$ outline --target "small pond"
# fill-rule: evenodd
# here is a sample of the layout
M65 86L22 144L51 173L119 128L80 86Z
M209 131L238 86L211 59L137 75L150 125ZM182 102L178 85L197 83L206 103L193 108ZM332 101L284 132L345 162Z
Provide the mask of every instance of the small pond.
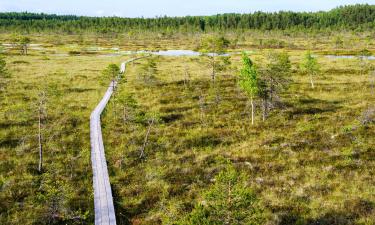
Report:
M104 54L100 54L97 56L108 57L112 57L124 55L139 54L149 54L163 56L179 57L182 56L199 56L204 55L201 53L196 51L190 50L168 50L154 51L140 50L138 51L120 51L112 53ZM207 55L212 56L228 56L235 53L218 54L214 53L207 53Z
M354 55L327 55L324 57L332 59L355 59L359 58L359 57ZM375 56L359 56L361 57L360 58L370 60L375 60Z
M173 57L180 56L197 56L204 55L201 53L196 51L190 50L164 50L160 51L138 51L135 53L147 53L155 55L166 56L175 56ZM207 55L212 56L218 56L218 54L214 53L207 53ZM229 54L220 54L220 56L229 56Z

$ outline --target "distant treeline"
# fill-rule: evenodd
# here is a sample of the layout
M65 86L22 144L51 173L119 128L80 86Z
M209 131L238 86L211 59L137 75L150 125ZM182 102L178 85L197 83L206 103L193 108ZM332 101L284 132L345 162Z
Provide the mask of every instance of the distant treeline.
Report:
M3 32L15 31L24 33L49 31L67 33L95 32L102 33L140 31L145 30L163 32L198 32L249 29L271 30L276 29L280 30L295 29L364 29L369 30L375 28L375 5L359 5L342 6L327 12L300 12L282 11L273 13L257 12L249 14L224 14L212 16L161 17L153 18L131 18L109 17L89 17L68 15L62 16L58 15L40 14L24 12L25 13L0 13L0 30Z

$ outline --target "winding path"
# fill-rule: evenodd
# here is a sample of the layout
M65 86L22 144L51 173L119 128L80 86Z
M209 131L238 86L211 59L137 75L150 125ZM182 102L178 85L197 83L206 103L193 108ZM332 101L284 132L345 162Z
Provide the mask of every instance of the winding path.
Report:
M107 104L110 99L114 89L117 85L118 81L121 77L121 75L125 72L127 64L139 58L137 58L126 61L121 64L120 73L117 79L111 82L103 98L92 113L90 117L90 129L91 151L91 157L93 173L94 200L95 212L95 225L116 225L115 213L112 194L108 173L106 160L104 150L101 128L100 116Z

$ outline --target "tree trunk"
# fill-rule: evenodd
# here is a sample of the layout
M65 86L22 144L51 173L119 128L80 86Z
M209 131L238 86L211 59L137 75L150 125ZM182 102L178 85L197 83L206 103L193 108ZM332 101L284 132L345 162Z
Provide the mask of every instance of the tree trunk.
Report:
M310 77L311 87L314 88L315 87L314 85L313 78L313 77L310 73Z
M263 111L262 116L263 122L264 122L266 118L267 108L267 104L266 99L263 99L262 103Z
M39 121L38 128L38 136L39 152L39 162L38 171L41 172L42 172L43 166L43 149L42 142L41 125L42 120L41 118L42 116L41 109L39 109L39 114L38 123Z
M269 80L270 80L270 97L269 95L270 99L271 104L273 102L274 88L274 78L273 80L272 75Z
M185 68L184 84L184 85L186 89L189 85L190 79L189 73L187 68Z
M123 109L123 124L125 124L127 120L126 113L127 109L126 111L126 106L124 106Z
M254 125L254 107L253 98L251 98L251 124Z
M147 145L150 132L152 126L154 122L155 118L152 118L151 123L150 121L149 125L144 141L143 145L141 149L140 157L141 159L144 158L145 154L144 152Z
M375 69L372 73L372 79L370 76L371 84L371 95L375 95L374 94L375 87L374 89L375 85Z
M113 107L114 119L116 122L117 118L117 110L116 95L116 90L114 90L113 93L113 101L112 99L113 103Z
M212 81L214 84L215 80L215 75L216 77L215 72L215 57L213 52L212 55L213 53L212 60Z
M22 50L24 55L27 55L27 44L23 44L22 48L24 49Z

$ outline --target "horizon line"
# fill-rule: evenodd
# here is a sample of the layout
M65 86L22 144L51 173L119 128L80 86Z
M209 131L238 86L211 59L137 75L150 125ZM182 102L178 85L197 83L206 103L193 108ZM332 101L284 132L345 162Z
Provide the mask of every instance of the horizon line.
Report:
M268 11L264 10L257 10L247 13L235 12L221 13L206 15L188 15L190 14L179 16L157 15L148 17L144 16L130 17L114 15L110 16L106 15L100 16L96 16L80 14L59 13L31 11L0 11L0 15L2 13L26 13L44 15L68 16L82 17L93 18L113 18L136 19L147 19L168 18L172 18L195 17L209 17L213 16L230 14L245 15L257 13L259 12L264 13L278 13L283 12L306 13L310 13L329 12L335 9L341 8L344 7L360 5L375 6L375 4L370 4L366 3L362 4L358 3L356 4L350 4L340 5L327 10L314 10L310 11L302 10L272 10Z

